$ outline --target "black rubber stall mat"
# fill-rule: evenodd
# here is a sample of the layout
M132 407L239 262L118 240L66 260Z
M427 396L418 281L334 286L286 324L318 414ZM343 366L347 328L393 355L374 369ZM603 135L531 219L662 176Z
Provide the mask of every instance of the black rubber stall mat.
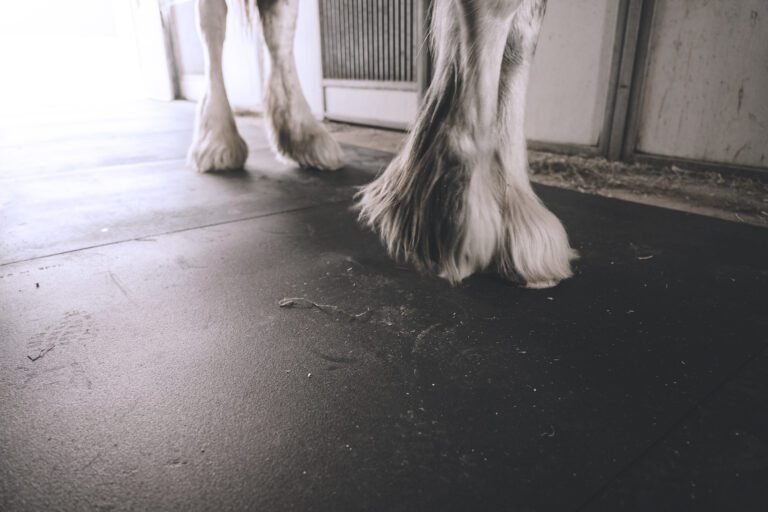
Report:
M456 288L388 258L374 235L360 228L350 207L355 188L387 162L379 152L347 148L354 164L335 175L317 175L276 163L263 149L254 151L246 172L200 177L179 162L130 163L118 169L76 171L92 193L79 201L65 195L63 174L6 180L7 190L26 191L5 213L11 225L0 270L0 509L5 510L533 510L765 510L768 433L766 359L768 230L544 187L536 189L563 221L581 255L575 277L550 290L528 291L491 274L475 276ZM54 199L34 203L34 193L42 190ZM131 194L110 180L133 184Z

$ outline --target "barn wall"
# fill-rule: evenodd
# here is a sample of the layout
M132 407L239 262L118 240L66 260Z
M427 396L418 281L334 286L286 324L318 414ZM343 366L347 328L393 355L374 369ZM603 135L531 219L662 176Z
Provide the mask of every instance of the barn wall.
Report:
M768 4L765 0L658 0L550 0L532 70L526 120L527 135L533 141L576 147L592 147L596 153L605 149L606 112L612 112L613 82L620 63L614 59L620 46L637 44L637 40L615 36L638 20L622 19L622 5L655 5L653 17L648 19L649 43L638 46L642 66L629 79L636 102L616 115L626 115L630 123L618 122L629 135L622 147L624 156L649 155L766 169L768 148ZM393 82L385 87L363 81L323 80L319 0L301 0L295 50L301 82L314 115L406 127L418 110L418 83ZM225 51L225 78L234 108L261 110L262 78L269 66L258 31L245 30L236 6L231 12ZM196 100L202 92L202 50L193 27L193 0L174 0L173 9L178 10L175 43L184 96ZM613 129L611 144L625 139Z
M768 150L768 2L764 0L657 0L641 110L637 150L643 153L766 168Z
M600 139L607 102L619 4L618 0L549 0L531 73L526 121L526 129L529 138L536 141L596 146Z

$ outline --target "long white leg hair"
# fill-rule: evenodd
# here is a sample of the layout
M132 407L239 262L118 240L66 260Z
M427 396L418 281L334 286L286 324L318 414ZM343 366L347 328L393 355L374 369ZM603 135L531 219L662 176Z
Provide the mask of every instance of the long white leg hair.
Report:
M435 57L435 72L420 115L402 151L376 180L362 189L359 196L360 220L379 233L390 254L456 283L476 271L495 265L504 275L533 287L549 287L570 276L571 250L561 224L540 202L529 185L523 119L528 72L546 0L436 0L433 9L431 41Z

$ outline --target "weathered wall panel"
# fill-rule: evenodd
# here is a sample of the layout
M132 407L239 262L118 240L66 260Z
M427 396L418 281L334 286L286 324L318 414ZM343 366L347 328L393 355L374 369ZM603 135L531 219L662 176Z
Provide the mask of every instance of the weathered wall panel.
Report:
M759 167L767 167L768 143L768 0L657 0L641 113L637 151L650 154Z

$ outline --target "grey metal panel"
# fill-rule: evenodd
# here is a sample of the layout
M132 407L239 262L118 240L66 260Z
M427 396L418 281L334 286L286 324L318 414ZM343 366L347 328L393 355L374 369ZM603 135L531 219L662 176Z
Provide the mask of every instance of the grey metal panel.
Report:
M622 155L628 124L628 118L630 110L632 85L636 67L641 28L641 21L644 9L652 9L653 0L648 1L640 0L621 0L613 58L614 67L608 92L608 104L604 121L603 132L600 142L601 153L611 160L618 160Z
M413 26L417 23L415 0L320 0L321 26L321 46L323 54L323 62L329 64L323 66L323 76L327 79L416 82L414 33L418 30Z

